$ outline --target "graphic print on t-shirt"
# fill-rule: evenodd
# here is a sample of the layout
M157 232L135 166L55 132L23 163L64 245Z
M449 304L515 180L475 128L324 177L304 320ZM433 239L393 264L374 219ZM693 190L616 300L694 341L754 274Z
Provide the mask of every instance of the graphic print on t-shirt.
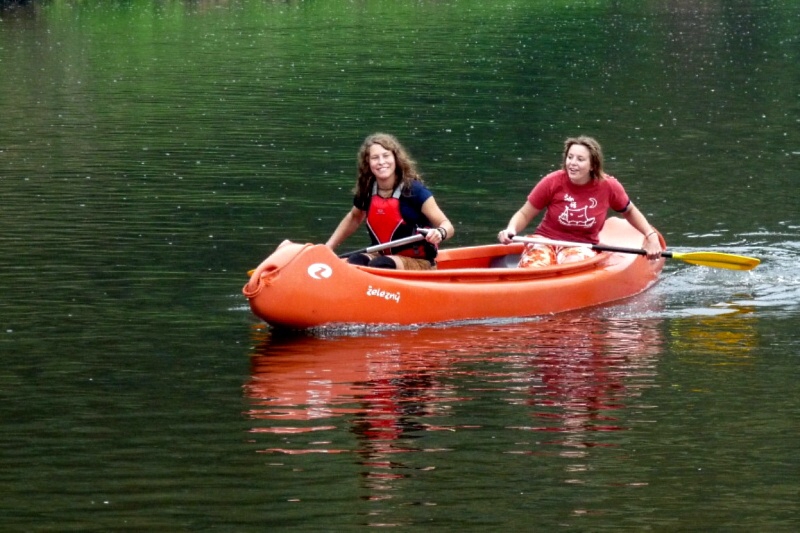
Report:
M567 204L563 212L559 215L558 219L561 224L568 226L591 227L595 224L596 218L588 216L588 209L593 208L597 206L597 200L593 197L589 199L591 205L578 207L576 201L569 194L565 194L564 199Z

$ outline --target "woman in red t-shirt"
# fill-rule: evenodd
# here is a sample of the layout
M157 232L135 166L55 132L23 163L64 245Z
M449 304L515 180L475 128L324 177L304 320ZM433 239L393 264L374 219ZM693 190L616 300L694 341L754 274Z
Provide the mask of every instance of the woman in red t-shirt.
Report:
M662 250L657 232L649 223L646 218L630 200L622 185L614 177L604 173L602 150L598 142L590 137L567 138L564 147L562 169L549 174L539 181L528 196L526 202L511 218L506 229L499 231L498 240L506 245L542 211L546 210L534 235L554 240L568 240L577 242L597 244L599 233L603 226L609 209L620 212L628 222L645 236L643 247L650 259L658 259ZM544 244L527 244L521 258L519 267L534 267L578 261L596 254L591 248L555 246Z

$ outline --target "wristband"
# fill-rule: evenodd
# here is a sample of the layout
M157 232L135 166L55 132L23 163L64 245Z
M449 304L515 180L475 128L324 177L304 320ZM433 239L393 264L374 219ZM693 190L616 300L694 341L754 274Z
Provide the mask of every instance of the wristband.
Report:
M441 227L436 228L436 230L441 234L442 240L446 240L447 236L447 232L445 228Z

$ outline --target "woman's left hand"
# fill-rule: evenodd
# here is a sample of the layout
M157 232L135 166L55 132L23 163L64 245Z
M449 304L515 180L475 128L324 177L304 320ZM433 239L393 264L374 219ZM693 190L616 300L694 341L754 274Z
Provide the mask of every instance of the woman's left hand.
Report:
M438 228L429 228L426 235L425 240L430 243L435 245L439 244L444 241L444 235L442 231Z

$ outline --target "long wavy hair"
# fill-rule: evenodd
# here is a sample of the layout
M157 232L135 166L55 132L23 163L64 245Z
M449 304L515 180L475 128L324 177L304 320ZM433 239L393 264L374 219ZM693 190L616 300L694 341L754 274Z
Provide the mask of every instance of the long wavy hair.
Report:
M384 133L375 133L368 136L363 142L358 152L357 161L357 181L353 191L356 196L366 199L370 194L375 178L370 168L369 153L370 148L373 144L377 144L390 151L394 154L396 168L395 172L404 193L408 195L412 181L424 183L414 160L406 150L394 136Z
M605 179L606 175L603 168L603 155L601 146L594 138L586 136L580 136L566 139L562 158L562 167L566 172L566 161L567 155L571 147L577 144L585 147L589 150L591 162L590 177L593 180L600 180Z

